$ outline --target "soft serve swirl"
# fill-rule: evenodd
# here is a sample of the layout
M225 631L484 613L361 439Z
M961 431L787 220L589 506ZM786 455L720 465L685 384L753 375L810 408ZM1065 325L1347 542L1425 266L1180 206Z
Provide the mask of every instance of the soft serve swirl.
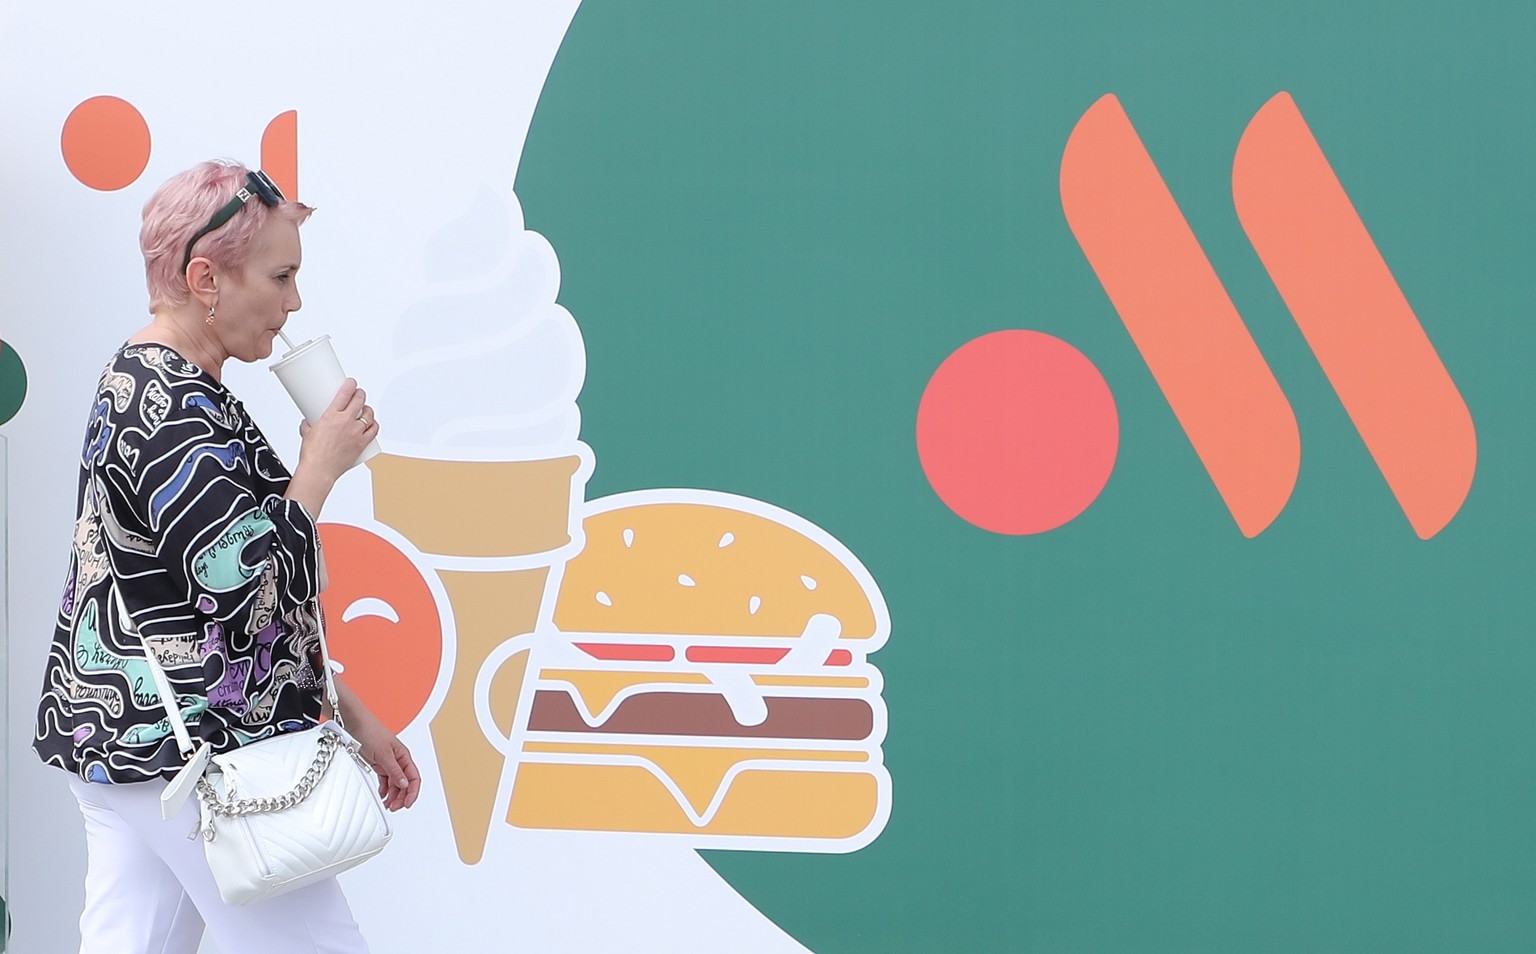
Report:
M585 380L585 349L574 317L555 301L560 285L559 261L544 236L524 229L522 210L514 193L504 198L483 186L468 212L433 236L424 252L431 295L406 308L396 322L393 347L398 372L379 400L380 418L389 423L385 443L404 452L434 457L526 456L550 451L565 452L577 441L581 422L576 400Z

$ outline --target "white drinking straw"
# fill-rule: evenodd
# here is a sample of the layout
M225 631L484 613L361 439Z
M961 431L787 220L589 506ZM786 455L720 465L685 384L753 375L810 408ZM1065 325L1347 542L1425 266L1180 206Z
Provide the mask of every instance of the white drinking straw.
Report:
M280 330L278 332L290 352L295 349L290 339Z

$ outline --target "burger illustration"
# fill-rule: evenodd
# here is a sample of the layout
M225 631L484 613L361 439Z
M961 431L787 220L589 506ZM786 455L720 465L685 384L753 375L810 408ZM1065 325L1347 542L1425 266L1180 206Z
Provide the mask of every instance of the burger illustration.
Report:
M880 748L887 726L880 673L866 660L889 636L888 612L870 574L840 542L800 517L750 498L699 490L647 490L590 501L583 521L585 548L565 565L549 629L507 641L487 659L476 683L476 704L481 726L510 759L512 778L506 821L518 828L652 833L676 836L707 847L827 851L852 851L876 838L889 815L890 783ZM509 678L520 682L515 711L495 711L497 703Z

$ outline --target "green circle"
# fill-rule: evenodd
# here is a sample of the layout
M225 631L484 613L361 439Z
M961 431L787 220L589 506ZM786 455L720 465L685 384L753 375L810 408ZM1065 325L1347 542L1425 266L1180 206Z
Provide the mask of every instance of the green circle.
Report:
M0 425L8 422L20 409L24 402L27 388L27 376L25 366L19 354L7 343L0 342Z

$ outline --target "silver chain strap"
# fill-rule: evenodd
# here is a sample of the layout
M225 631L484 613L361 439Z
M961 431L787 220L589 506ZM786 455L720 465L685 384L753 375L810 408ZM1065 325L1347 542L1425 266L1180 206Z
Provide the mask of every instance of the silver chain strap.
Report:
M361 764L361 757L356 743L349 743L333 732L322 732L315 759L292 789L282 795L251 798L221 798L206 778L200 778L196 784L196 791L208 814L208 821L203 831L204 838L208 841L214 840L213 818L217 816L234 817L283 811L293 808L309 797L324 775L339 748L346 748Z

